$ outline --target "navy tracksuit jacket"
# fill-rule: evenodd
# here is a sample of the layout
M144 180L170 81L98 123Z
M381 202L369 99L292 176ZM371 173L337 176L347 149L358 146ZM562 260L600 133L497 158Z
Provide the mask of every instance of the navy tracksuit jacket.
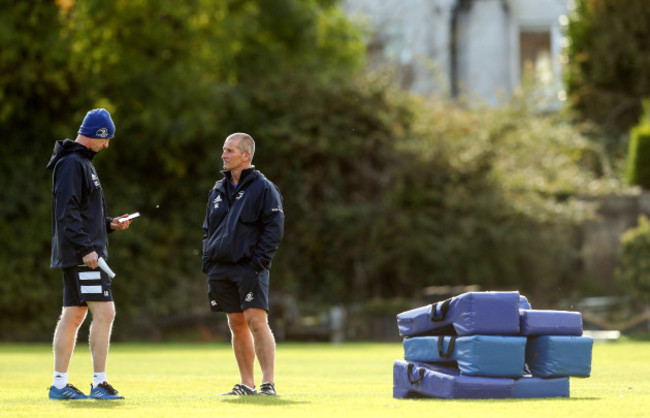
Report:
M106 216L105 204L101 185L92 161L95 152L72 140L68 139L55 142L54 151L46 168L53 170L52 179L52 235L51 268L61 269L83 264L82 257L94 251L101 257L108 259L108 235L112 218Z
M223 171L224 178L218 181L209 193L203 229L203 243L202 272L209 273L211 265L252 262L258 269L269 269L274 255L283 236L284 228L284 215L281 196L278 188L259 171L252 167L242 172L238 186L234 188L231 184L230 171Z

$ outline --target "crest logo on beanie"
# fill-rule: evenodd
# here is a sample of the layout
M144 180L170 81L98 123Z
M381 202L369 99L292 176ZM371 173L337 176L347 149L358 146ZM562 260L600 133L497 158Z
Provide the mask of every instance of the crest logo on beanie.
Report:
M109 133L107 128L101 128L96 131L95 136L99 138L105 138L109 136Z

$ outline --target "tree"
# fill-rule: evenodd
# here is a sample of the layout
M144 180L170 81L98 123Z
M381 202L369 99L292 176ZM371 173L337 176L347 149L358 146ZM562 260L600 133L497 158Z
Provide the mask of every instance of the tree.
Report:
M52 280L48 277L50 217L49 175L44 168L52 149L52 136L65 132L67 122L75 110L67 101L78 85L66 64L71 49L59 35L64 23L56 6L51 1L14 2L2 1L0 17L0 137L0 175L3 184L0 205L0 301L0 327L18 338L30 338L31 332L48 324L56 316L45 317L42 312L53 312L46 307L53 296L48 292Z
M7 180L0 209L2 238L0 323L4 337L39 330L51 333L49 323L55 318L60 289L48 268L50 240L50 173L44 169L55 139L73 136L87 109L100 106L110 109L117 126L117 136L108 152L95 159L105 187L109 210L113 215L139 209L144 214L133 234L113 237L111 256L119 273L114 294L122 300L120 326L146 327L155 322L155 315L196 310L196 301L204 296L204 277L200 274L201 226L207 192L219 174L219 150L226 135L236 129L256 134L271 123L272 108L254 107L256 97L273 97L282 102L282 88L295 76L319 85L360 68L363 47L355 33L331 0L282 0L271 2L247 0L215 0L131 2L89 0L82 2L57 1L3 2L0 31L0 117L2 177Z
M575 0L575 10L571 13L568 29L569 46L567 51L569 64L566 74L566 81L570 104L582 118L589 120L610 131L625 132L638 121L642 110L642 100L650 96L650 74L647 70L650 66L650 25L650 2L643 0L634 0L626 1L623 6L618 0Z

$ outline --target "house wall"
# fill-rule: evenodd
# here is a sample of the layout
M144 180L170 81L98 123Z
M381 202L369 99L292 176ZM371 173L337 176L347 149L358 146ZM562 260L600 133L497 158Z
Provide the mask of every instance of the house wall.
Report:
M511 53L509 38L509 15L501 0L483 0L470 3L468 8L460 10L457 16L456 31L456 85L453 91L457 94L469 96L472 102L485 102L491 105L497 105L504 98L509 97L511 93L510 72L509 64Z
M423 94L444 92L449 90L451 63L451 12L458 0L344 0L342 6L343 10L354 20L368 27L371 33L369 40L383 44L383 50L374 59L376 66L396 64L403 70L411 73L409 79L405 81L405 87L415 92Z
M343 0L342 5L344 12L354 19L365 22L372 33L371 37L383 43L383 49L374 60L375 66L397 65L403 72L402 86L420 94L450 93L467 95L471 102L480 102L495 105L510 97L514 90L520 86L522 78L521 70L519 34L521 30L550 32L551 42L550 60L552 68L552 80L540 81L540 92L551 101L546 107L559 108L562 86L560 58L562 47L563 33L559 18L567 13L569 0Z

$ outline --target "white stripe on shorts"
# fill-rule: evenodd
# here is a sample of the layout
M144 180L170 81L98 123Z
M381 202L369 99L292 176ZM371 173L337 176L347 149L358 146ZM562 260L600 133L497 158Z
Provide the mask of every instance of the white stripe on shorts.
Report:
M99 286L81 286L81 293L88 294L101 294L102 292L102 287L98 285Z
M79 275L79 280L100 280L101 276L99 271L89 271L87 272L80 272Z

